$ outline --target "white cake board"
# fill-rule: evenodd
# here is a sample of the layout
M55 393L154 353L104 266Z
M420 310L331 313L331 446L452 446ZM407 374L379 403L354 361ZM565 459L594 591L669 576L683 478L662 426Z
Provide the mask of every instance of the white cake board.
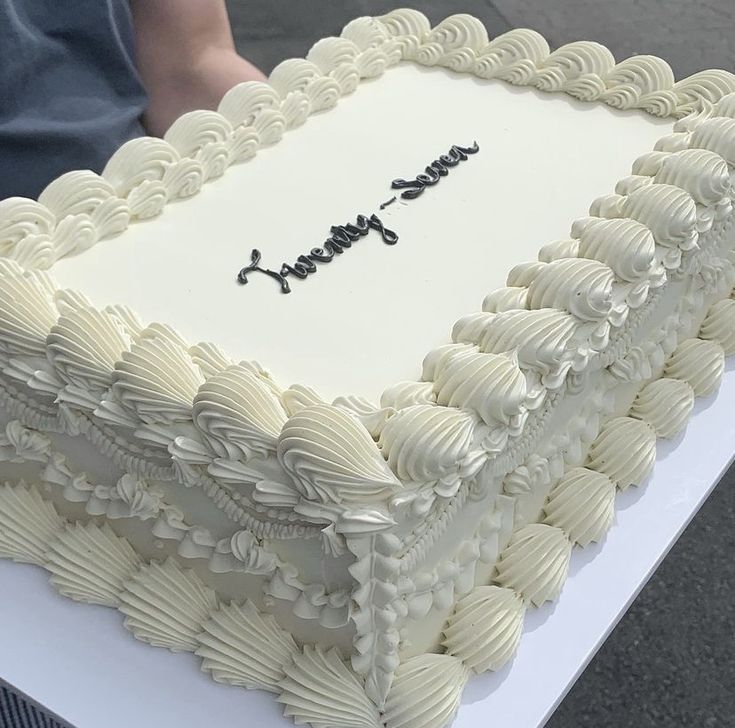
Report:
M671 442L659 442L655 472L644 488L632 488L618 496L616 522L603 543L574 551L569 576L558 603L528 612L519 652L512 663L500 672L472 679L465 690L455 728L485 728L492 717L492 725L531 728L543 725L732 461L735 447L735 365L731 361L718 394L696 402L695 413L684 435ZM281 716L281 708L268 694L216 684L199 671L199 661L190 654L174 654L136 641L122 626L122 617L115 610L72 602L58 595L48 583L43 569L0 559L0 676L79 728L121 728L155 726L185 728L249 726L276 728L293 724Z

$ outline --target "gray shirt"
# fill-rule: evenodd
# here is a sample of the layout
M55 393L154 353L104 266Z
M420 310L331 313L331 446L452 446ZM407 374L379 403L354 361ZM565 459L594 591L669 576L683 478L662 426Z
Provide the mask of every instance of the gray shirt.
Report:
M17 195L35 198L48 183L64 172L74 169L90 169L99 173L113 152L125 141L145 133L140 123L140 117L147 104L147 98L134 64L132 18L127 0L0 0L0 199Z

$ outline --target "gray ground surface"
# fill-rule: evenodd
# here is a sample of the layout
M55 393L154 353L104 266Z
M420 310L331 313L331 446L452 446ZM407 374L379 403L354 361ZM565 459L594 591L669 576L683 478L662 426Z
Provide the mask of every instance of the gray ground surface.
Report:
M699 728L735 726L735 530L735 467L725 477L551 719L549 727L644 728L692 726ZM573 40L594 39L608 46L618 60L635 53L651 53L666 58L679 78L706 68L721 67L735 71L735 3L731 0L606 0L537 0L533 1L435 0L413 4L435 23L454 12L468 12L482 19L492 36L514 27L529 26L541 32L554 47ZM338 32L345 23L359 15L378 14L405 4L382 0L309 0L228 0L238 49L267 71L286 57L303 57L315 40Z

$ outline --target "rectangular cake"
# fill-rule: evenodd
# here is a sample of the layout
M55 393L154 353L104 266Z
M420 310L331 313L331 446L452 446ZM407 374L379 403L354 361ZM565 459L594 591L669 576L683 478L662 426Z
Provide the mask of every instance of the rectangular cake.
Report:
M71 171L50 184L36 201L17 197L0 202L0 443L0 555L42 565L63 596L117 608L134 636L153 645L195 653L213 680L274 692L286 715L319 728L439 728L451 724L469 676L510 662L522 633L525 612L557 597L574 547L601 540L614 518L615 490L643 484L654 465L657 441L683 429L696 397L713 394L735 343L733 169L735 162L735 75L713 69L676 82L666 61L642 54L617 63L604 45L582 41L551 51L539 33L520 28L490 40L481 21L454 14L433 28L421 12L406 9L350 22L339 37L322 39L301 59L284 60L265 83L242 83L226 93L218 110L185 113L162 138L140 138L123 145L101 173Z

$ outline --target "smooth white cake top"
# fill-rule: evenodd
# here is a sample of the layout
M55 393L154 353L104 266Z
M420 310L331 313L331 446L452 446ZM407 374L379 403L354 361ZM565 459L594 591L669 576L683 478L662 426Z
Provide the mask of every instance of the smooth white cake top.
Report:
M384 389L402 379L419 379L421 361L430 349L449 340L452 324L462 315L479 309L484 295L503 285L512 265L536 258L540 246L568 235L571 221L586 214L591 200L614 189L615 182L629 172L631 160L651 149L673 124L638 111L621 111L452 72L403 63L341 99L336 109L312 116L302 128L247 162L231 166L222 178L209 182L194 198L168 205L157 219L133 225L123 235L56 262L51 272L61 286L83 291L95 305L126 303L146 321L168 322L190 341L214 341L234 358L259 360L282 385L309 384L327 398L342 394L358 394L377 400ZM324 242L331 226L354 221L357 214L376 212L401 238L396 246L386 246L374 231L305 280L291 279L292 294L280 294L277 282L254 273L246 287L235 282L238 270L249 262L252 247L261 249L263 266L275 269ZM454 144L469 145L476 139L481 149L416 200L399 200L381 212L378 205L401 192L389 189L394 177L410 179Z

